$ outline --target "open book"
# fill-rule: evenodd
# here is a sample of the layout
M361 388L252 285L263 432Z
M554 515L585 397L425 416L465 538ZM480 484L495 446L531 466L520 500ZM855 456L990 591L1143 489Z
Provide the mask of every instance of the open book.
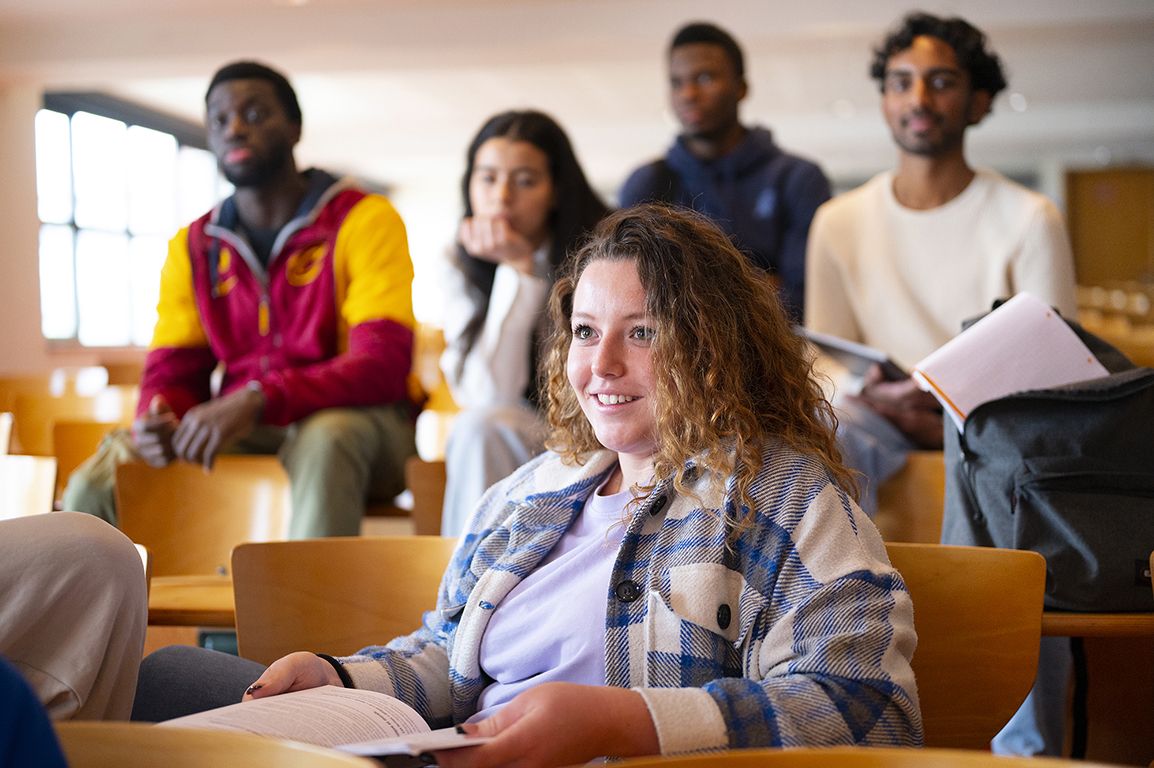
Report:
M912 373L922 389L934 393L961 432L968 413L982 403L1022 391L1053 388L1076 382L1107 376L1108 372L1055 310L1028 292L1022 292L995 309L917 364Z
M231 705L163 722L157 727L182 727L243 732L302 742L366 756L409 755L485 743L489 737L469 737L453 728L431 730L420 715L408 705L388 695L372 691L322 686Z

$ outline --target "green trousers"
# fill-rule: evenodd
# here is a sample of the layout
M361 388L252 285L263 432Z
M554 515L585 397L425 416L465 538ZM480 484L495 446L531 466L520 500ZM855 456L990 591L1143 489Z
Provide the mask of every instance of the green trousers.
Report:
M404 462L417 451L407 402L383 406L323 409L287 427L260 426L221 453L277 455L290 480L292 506L288 536L293 539L358 535L367 501L390 501L404 490ZM90 513L116 525L115 469L118 464L139 459L130 432L123 430L108 435L96 452L70 476L63 498L63 509Z

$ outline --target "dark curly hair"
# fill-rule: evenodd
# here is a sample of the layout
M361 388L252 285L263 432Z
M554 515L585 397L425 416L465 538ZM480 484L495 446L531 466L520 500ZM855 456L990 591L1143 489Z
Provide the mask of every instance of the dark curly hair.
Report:
M635 262L646 297L646 313L654 324L653 369L660 371L655 390L656 431L655 481L672 478L677 491L689 495L686 462L692 458L711 473L716 491L723 492L726 479L734 477L740 507L753 508L749 491L762 465L762 450L769 441L780 440L798 452L819 458L840 486L857 497L854 475L844 466L834 437L835 417L812 372L812 360L801 337L795 333L776 292L713 222L692 210L647 203L617 212L602 220L556 281L549 304L553 327L545 365L550 435L546 445L571 461L581 462L602 448L573 391L567 376L574 291L586 267L598 260Z
M900 27L890 32L880 46L874 49L874 56L870 69L870 76L878 81L879 87L884 93L886 67L889 59L895 54L911 47L915 38L923 35L937 38L951 46L960 67L968 73L972 90L989 92L991 100L1008 85L998 55L986 49L987 38L982 32L963 19L957 17L944 19L924 12L912 12L905 17Z

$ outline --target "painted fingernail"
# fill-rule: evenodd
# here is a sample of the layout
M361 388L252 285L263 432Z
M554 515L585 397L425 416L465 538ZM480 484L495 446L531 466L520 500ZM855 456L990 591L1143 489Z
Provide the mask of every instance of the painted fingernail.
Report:
M264 684L254 684L247 689L245 693L250 694L257 690L262 688Z
M463 735L466 735L466 730L462 724L457 724L455 727L456 732Z
M428 753L422 753L417 756L421 763L425 765L432 765L436 763L436 758L432 754Z

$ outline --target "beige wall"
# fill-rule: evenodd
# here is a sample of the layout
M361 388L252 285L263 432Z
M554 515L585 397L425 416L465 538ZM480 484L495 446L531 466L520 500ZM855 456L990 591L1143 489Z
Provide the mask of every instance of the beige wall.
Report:
M41 103L40 89L32 84L6 87L0 94L0 194L0 230L3 234L3 261L0 280L0 376L39 372L51 368L45 342L40 332L38 256L38 222L36 208L33 118Z

